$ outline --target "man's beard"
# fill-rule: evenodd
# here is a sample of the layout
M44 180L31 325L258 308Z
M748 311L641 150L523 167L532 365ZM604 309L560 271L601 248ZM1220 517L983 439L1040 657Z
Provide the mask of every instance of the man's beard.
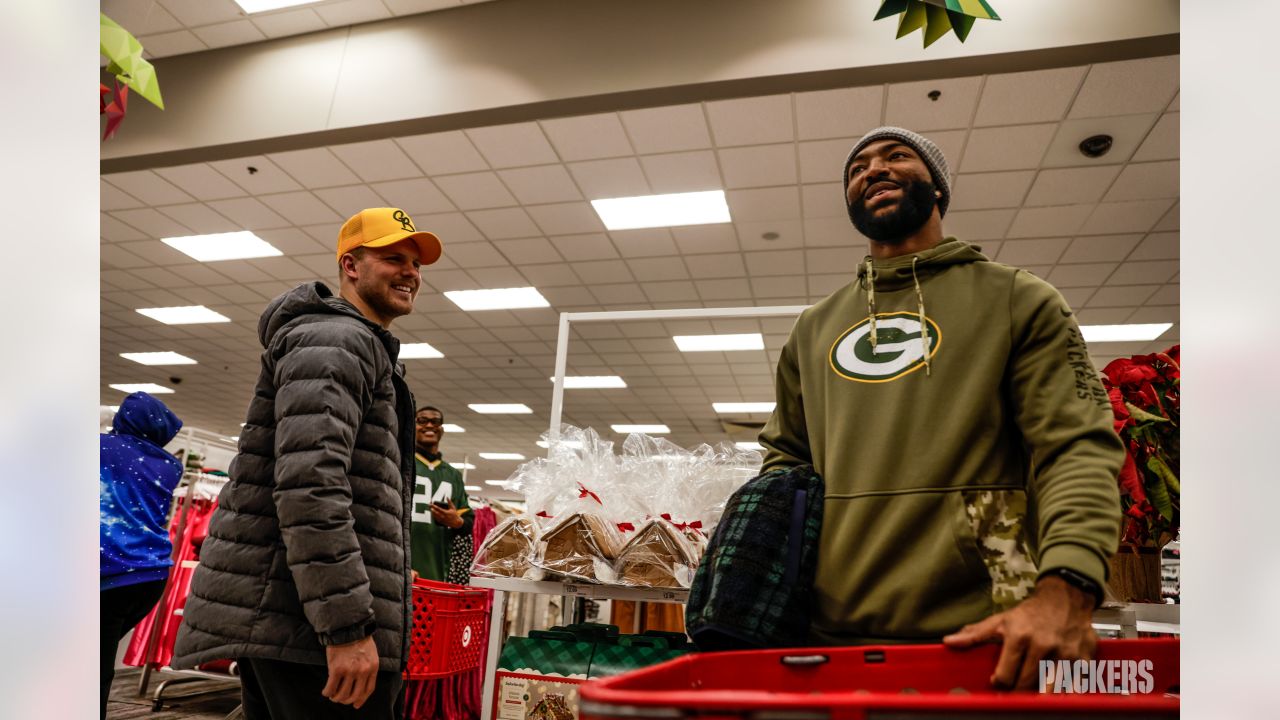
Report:
M858 197L848 208L852 223L862 234L874 241L887 244L898 244L914 233L928 221L936 204L935 186L928 180L911 180L898 184L902 191L897 207L886 213L875 215L866 207L866 198Z

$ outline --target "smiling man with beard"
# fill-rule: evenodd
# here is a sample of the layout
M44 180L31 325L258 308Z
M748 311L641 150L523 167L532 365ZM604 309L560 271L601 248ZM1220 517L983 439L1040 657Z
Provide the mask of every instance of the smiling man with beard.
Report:
M246 719L395 718L410 629L410 506L414 485L414 402L398 359L399 341L387 330L395 318L411 313L421 285L420 267L437 261L442 245L434 234L418 231L402 209L372 208L362 211L342 225L337 246L340 286L337 296L320 281L303 284L273 300L260 318L261 369L236 456L201 550L171 665L186 669L216 659L238 660Z
M1116 478L1125 454L1112 426L1110 407L1070 308L1054 288L1027 272L989 261L976 247L943 235L942 224L952 194L947 159L933 142L909 130L883 126L856 142L843 165L842 185L851 221L869 244L852 282L802 313L778 361L776 409L759 437L766 450L764 470L809 464L824 478L826 491L812 623L813 643L938 642L961 648L982 642L1004 642L992 682L1000 686L1034 687L1038 660L1090 658L1097 639L1090 622L1106 579L1107 560L1117 547L1120 515Z

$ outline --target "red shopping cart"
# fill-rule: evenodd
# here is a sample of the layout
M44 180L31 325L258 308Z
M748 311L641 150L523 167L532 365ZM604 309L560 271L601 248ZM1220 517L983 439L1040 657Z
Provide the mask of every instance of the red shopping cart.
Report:
M413 603L413 616L408 661L404 676L407 680L421 680L439 678L474 669L479 666L487 639L488 627L487 599L489 591L418 578L412 587Z
M629 719L634 720L693 716L718 719L779 717L824 720L859 720L886 716L899 720L919 718L1084 718L1178 718L1179 648L1178 639L1101 640L1096 659L1122 661L1111 668L1132 668L1140 662L1150 680L1149 692L1128 695L1078 693L995 692L988 681L998 658L999 646L988 645L961 652L934 645L819 648L691 654L669 662L585 684L580 688L581 720Z

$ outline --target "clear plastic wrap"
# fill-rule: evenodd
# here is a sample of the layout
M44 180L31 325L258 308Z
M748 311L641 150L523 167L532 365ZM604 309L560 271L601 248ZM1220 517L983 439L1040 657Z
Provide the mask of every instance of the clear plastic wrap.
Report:
M483 577L502 577L541 580L544 572L533 563L540 538L540 529L536 522L524 516L518 516L507 519L492 529L475 555L471 570L471 575Z

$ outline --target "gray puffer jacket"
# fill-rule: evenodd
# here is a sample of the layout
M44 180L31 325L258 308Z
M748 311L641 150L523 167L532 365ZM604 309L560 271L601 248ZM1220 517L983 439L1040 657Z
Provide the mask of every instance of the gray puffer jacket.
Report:
M399 341L317 281L297 287L274 300L260 318L261 370L235 459L203 543L176 642L172 666L185 669L213 659L255 657L325 665L325 646L352 642L373 634L382 670L401 670L406 657L411 614L409 553L414 403L397 362Z

